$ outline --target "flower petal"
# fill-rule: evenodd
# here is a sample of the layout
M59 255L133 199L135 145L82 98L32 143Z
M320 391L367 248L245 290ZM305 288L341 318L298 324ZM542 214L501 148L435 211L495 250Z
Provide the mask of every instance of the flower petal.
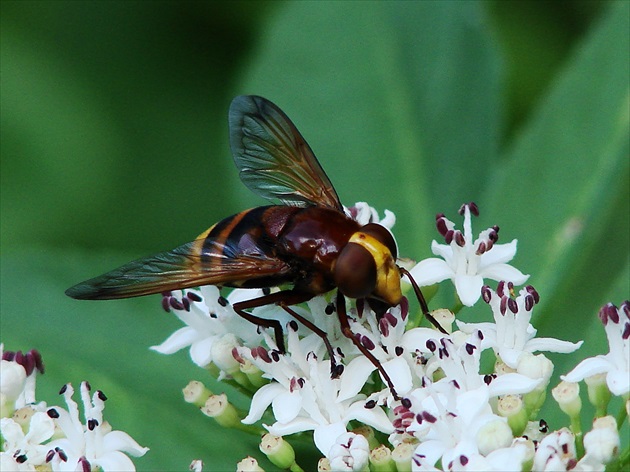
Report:
M517 240L515 239L509 243L493 245L492 249L481 255L480 262L480 267L486 267L490 265L507 263L513 259L517 251Z
M468 306L472 306L477 302L481 295L481 289L483 285L483 277L480 275L460 275L455 275L454 281L457 293L463 305Z
M319 426L314 429L314 441L316 446L323 455L327 456L332 446L336 443L336 439L342 434L347 432L345 424L341 422Z
M613 363L609 361L606 356L598 356L585 359L581 362L570 372L567 375L561 376L561 379L570 382L578 382L587 377L604 372L608 372L615 367Z
M410 270L412 276L419 286L426 286L434 284L450 278L454 275L453 271L444 260L435 258L429 258L421 261ZM409 283L409 281L404 278L402 279L405 280Z
M627 371L618 370L614 370L609 372L606 378L607 385L612 394L616 396L623 396L627 395L630 390L630 377Z
M575 351L580 348L584 341L581 341L574 343L553 338L533 338L526 343L524 349L529 352L545 351L549 352L566 353L570 353Z
M373 364L364 356L358 356L347 365L341 377L340 387L337 400L339 402L355 397L364 386L368 378L375 368Z
M101 469L106 472L111 471L135 471L136 469L130 458L123 453L118 451L114 451L104 454L95 459L90 462L92 466L100 466ZM81 466L74 470L82 470Z
M193 362L200 367L204 368L211 363L212 359L212 347L214 342L214 338L205 338L192 344L190 350L190 355Z
M529 275L524 274L519 270L508 264L499 263L497 264L487 265L479 268L479 273L482 277L497 281L507 281L512 282L516 285L522 285L529 277Z
M103 447L106 452L117 451L121 451L137 457L143 456L150 448L140 446L130 435L122 431L111 431L104 436L103 441ZM122 470L120 469L111 469L114 470Z
M278 383L273 383L262 386L255 394L252 398L249 414L241 421L245 424L252 424L260 419L269 405L270 405L275 397L286 391L285 387Z
M163 354L172 354L180 350L185 347L189 346L198 338L198 334L196 330L188 326L186 326L177 330L168 337L164 342L159 345L151 346L150 349Z
M367 408L366 409L364 401L359 401L352 404L346 413L343 419L347 422L351 420L357 420L381 432L388 434L392 433L394 429L391 421L381 407Z
M273 398L272 405L274 416L279 423L288 423L296 418L302 407L302 395L297 391L291 392L287 390Z
M264 425L267 430L272 434L278 436L283 436L306 431L313 430L319 426L318 423L310 418L302 417L298 417L297 419L286 424L279 423L277 422L270 426Z
M382 363L382 366L390 377L398 393L399 394L403 395L409 392L413 386L411 371L405 359L401 357L396 357L386 362Z
M499 375L497 378L493 379L489 386L489 395L492 397L509 394L522 394L530 392L536 388L542 381L542 379L532 379L524 375L516 373L507 373L509 374Z

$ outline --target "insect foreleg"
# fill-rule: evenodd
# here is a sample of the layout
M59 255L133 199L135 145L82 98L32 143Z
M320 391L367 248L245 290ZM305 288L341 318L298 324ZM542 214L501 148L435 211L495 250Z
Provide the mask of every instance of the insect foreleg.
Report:
M305 318L286 305L284 301L278 304L288 313L305 326L316 334L323 340L330 358L331 364L331 378L338 378L343 371L343 365L337 364L333 348L328 338L327 333Z
M342 332L347 338L351 340L361 353L367 357L377 369L387 384L395 400L399 400L400 398L397 393L391 379L380 362L360 341L350 327L345 304L345 296L338 290L336 303L337 307L337 312L341 327Z

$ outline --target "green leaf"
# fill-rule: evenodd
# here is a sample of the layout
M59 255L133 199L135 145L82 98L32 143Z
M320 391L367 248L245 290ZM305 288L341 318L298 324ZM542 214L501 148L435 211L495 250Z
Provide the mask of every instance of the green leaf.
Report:
M486 167L497 158L500 127L500 101L499 58L488 31L479 4L443 2L370 3L331 2L321 9L308 2L296 2L288 5L276 14L264 32L243 84L236 89L236 93L256 93L274 101L292 118L313 149L346 205L365 200L380 210L388 208L398 215L396 234L405 255L428 256L428 243L435 233L433 216L440 211L457 210L462 202L478 198L485 184Z
M68 253L37 250L3 256L1 265L2 295L0 302L0 326L5 349L26 351L36 347L42 355L47 372L38 378L37 400L64 407L63 399L57 393L64 383L71 382L77 391L80 381L88 380L94 389L102 390L108 397L104 417L114 428L127 432L142 445L151 449L143 458L133 459L139 470L185 470L193 459L202 458L212 463L212 470L232 470L237 461L257 450L259 438L234 431L226 431L191 405L184 402L181 390L192 379L200 380L216 393L227 391L238 408L248 409L248 402L227 385L213 381L205 371L193 365L186 351L170 356L165 356L149 350L149 346L158 344L182 325L170 314L166 314L161 308L159 296L105 303L72 300L64 295L64 290L77 281L128 258L109 254Z
M535 323L541 334L575 340L590 336L586 329L599 307L608 301L611 285L619 278L628 279L630 224L628 111L629 41L628 2L615 4L579 47L528 124L508 150L502 166L497 166L487 195L483 201L482 210L499 218L508 240L519 238L519 266L533 275L529 281L541 293L541 304L537 307ZM609 300L618 304L623 300Z

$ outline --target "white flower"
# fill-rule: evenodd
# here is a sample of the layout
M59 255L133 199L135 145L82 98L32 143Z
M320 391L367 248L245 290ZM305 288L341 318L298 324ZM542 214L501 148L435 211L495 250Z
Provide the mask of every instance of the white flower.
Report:
M246 345L258 345L262 339L255 325L243 319L233 310L232 305L240 301L253 299L263 295L263 291L258 289L236 289L231 292L227 299L221 296L218 288L214 286L205 286L198 290L183 290L181 298L169 293L163 297L163 306L168 312L172 309L175 314L186 326L176 331L160 345L150 347L161 354L171 354L190 346L190 356L194 363L201 367L206 367L218 356L225 358L226 354L213 349L215 343L231 333L238 333L240 340ZM271 307L274 311L273 316L287 319L288 315L276 307ZM262 307L255 310L257 316L261 316L270 307Z
M459 461L462 457L471 459L478 455L488 457L493 452L509 446L512 442L512 434L506 420L493 413L491 402L497 395L525 393L535 388L540 382L515 373L505 374L494 379L479 373L480 349L483 335L478 331L467 337L457 333L447 337L426 340L424 347L417 346L418 352L426 351L426 376L422 387L412 391L399 407L394 408L395 419L393 423L398 433L389 437L392 443L399 442L403 433L413 434L420 442L415 452L414 463L419 464L417 470L424 470L441 460L444 466ZM440 369L440 380L432 383L431 378ZM513 470L519 469L519 460L514 456ZM474 459L477 464L482 459Z
M2 343L0 346L0 355L2 359L0 365L0 417L7 417L13 414L14 410L24 407L26 405L35 403L36 375L44 372L44 367L41 356L37 350L33 349L26 353L8 351L4 351Z
M367 439L363 436L351 432L347 432L337 437L327 456L330 462L331 470L338 471L362 471L367 470L370 449Z
M381 220L375 208L369 206L366 202L358 202L352 207L344 207L346 214L363 226L369 223L377 223L389 229L390 229L394 226L396 219L395 214L388 210L384 210L385 217Z
M471 212L477 216L478 212L477 206L473 203L462 205L460 212L464 217L464 232L454 229L455 225L442 214L437 214L436 221L438 230L448 244L439 244L434 240L432 244L432 252L443 259L433 258L426 259L420 262L410 271L412 276L420 286L431 285L450 278L453 282L460 300L466 306L473 306L480 297L484 279L488 278L497 281L504 280L512 282L517 285L524 283L529 276L522 273L507 263L515 256L517 247L517 239L507 244L496 244L499 228L495 226L480 233L477 239L473 240L471 217Z
M276 381L262 387L254 394L249 413L242 423L251 424L260 419L267 408L271 404L276 423L265 426L273 435L282 436L303 431L313 430L315 444L325 456L339 436L346 432L346 426L350 420L357 420L387 434L392 431L391 423L382 409L373 401L366 401L365 395L359 393L375 367L363 356L356 357L346 366L339 378L331 378L330 360L319 360L325 351L321 339L314 333L300 340L292 324L288 330L288 353L282 356L275 350L268 351L261 347L249 350L242 348L239 352L242 358L247 358L265 373L265 377L271 378ZM269 338L267 344L274 344Z
M1 454L2 458L2 466L1 470L34 470L35 467L45 465L47 452L51 447L41 444L47 441L52 437L55 428L53 420L44 412L36 412L31 416L28 428L25 434L20 424L11 418L3 418L0 421L0 431L5 443Z
M126 454L140 457L147 452L148 448L142 447L125 432L113 430L109 424L103 421L104 402L106 398L101 391L96 391L90 400L89 393L90 389L87 382L82 382L80 390L86 424L82 423L79 417L79 409L77 404L72 398L74 391L70 384L66 384L62 390L68 410L58 407L48 408L48 416L52 417L65 437L53 441L47 445L51 451L48 458L54 471L73 471L78 468L83 470L87 467L99 467L105 471L135 470L135 466Z
M483 300L491 306L496 323L465 323L457 321L458 328L469 334L475 330L481 330L484 335L483 348L492 347L496 355L510 368L516 369L523 354L541 351L568 353L575 351L582 345L582 341L574 343L558 340L554 338L535 338L537 331L530 323L533 309L539 300L539 295L531 285L520 290L518 298L511 298L512 284L501 281L498 285L496 292L486 285L482 289Z
M545 471L564 471L569 470L569 465L577 462L576 456L575 439L574 435L566 427L551 433L541 440L537 448L535 453L533 470L544 472Z
M611 393L617 396L627 395L630 390L630 301L624 301L619 309L610 302L599 310L599 317L604 325L609 345L609 353L605 355L600 355L583 360L568 375L560 377L565 381L572 382L578 382L587 377L606 372L606 382Z

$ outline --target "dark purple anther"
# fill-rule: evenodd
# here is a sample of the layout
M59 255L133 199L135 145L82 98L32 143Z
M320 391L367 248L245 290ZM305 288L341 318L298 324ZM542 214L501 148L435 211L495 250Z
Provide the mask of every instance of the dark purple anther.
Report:
M528 312L532 310L535 304L533 296L532 296L529 294L525 296L524 303L526 311Z
M436 218L436 226L439 233L444 237L446 234L448 230L446 223L446 221L443 214L439 214Z
M504 296L501 299L499 309L500 307L500 313L503 315L505 315L507 307L507 305L508 297Z
M508 307L512 313L516 314L517 312L518 314L518 305L516 301L514 299L510 298L507 301Z
M375 348L375 344L374 343L371 339L366 336L362 336L361 340L361 344L367 349L369 350L373 350Z
M465 246L465 239L461 231L456 231L454 237L455 241L458 246L463 247Z
M174 297L172 297L168 299L171 307L176 310L183 310L184 308L183 304L178 300Z
M492 298L492 293L490 287L486 285L484 285L481 290L482 297L485 303L490 303L490 302Z
M453 230L448 230L444 236L446 244L450 244L452 242L454 235L455 231Z
M470 202L468 205L471 212L474 216L478 217L479 215L479 209L475 202Z
M187 292L187 294L186 295L189 300L195 302L200 302L202 301L202 297L198 294L195 292Z

